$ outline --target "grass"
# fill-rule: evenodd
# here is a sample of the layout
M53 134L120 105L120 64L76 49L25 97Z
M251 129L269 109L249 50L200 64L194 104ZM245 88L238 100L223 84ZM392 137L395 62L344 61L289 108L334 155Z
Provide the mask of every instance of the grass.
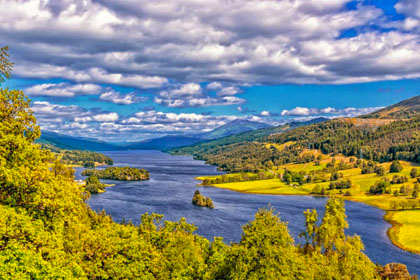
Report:
M391 240L393 244L405 250L415 253L420 254L420 210L408 210L402 211L388 212L385 218L393 225L388 231L388 235Z
M361 174L361 168L355 168L338 171L343 174L343 179L350 179L352 182L352 187L341 192L338 190L328 190L330 182L307 183L300 186L295 183L288 185L278 178L262 180L214 184L212 186L245 193L260 194L289 195L310 195L315 186L319 185L327 190L327 195L341 195L343 199L365 203L379 208L384 210L389 211L385 218L393 225L389 232L389 236L393 243L402 249L420 254L420 210L392 211L392 203L411 200L411 195L400 195L396 197L392 194L373 195L369 194L370 187L383 177L390 179L395 175L408 177L409 181L402 184L395 184L391 185L391 193L400 190L401 186L411 186L411 189L417 180L410 177L410 172L413 167L418 167L418 165L408 162L400 161L403 167L402 171L398 173L387 173L383 176L379 176L375 174ZM323 155L319 165L313 163L291 164L276 166L271 170L266 170L265 174L276 173L283 173L285 169L295 172L302 171L308 173L313 170L321 170L325 168L327 163L333 160L331 156ZM350 158L342 156L335 156L337 163L342 160L348 164ZM205 177L198 177L199 180L211 179L215 179L222 176L209 176ZM391 163L383 163L381 164L388 171ZM344 194L349 190L352 196L344 196ZM239 174L227 174L228 178ZM248 173L248 175L253 175L253 173ZM392 215L392 220L388 215ZM306 149L304 152L309 153Z
M254 181L238 182L218 184L212 185L215 187L233 190L235 191L248 193L259 194L268 194L295 195L308 194L308 191L298 186L293 187L286 184L276 177L275 179L259 180Z

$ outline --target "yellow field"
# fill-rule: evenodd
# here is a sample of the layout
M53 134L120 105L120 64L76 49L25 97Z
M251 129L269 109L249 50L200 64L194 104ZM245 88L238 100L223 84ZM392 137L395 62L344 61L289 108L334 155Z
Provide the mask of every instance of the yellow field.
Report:
M394 226L389 230L388 234L394 244L403 249L416 253L420 253L420 210L413 210L409 211L404 211L390 212L387 218Z
M218 184L212 185L215 187L233 190L235 191L248 193L261 194L279 194L286 195L308 194L309 192L299 186L293 187L286 184L276 177L275 179L260 180L254 181L239 182Z
M343 174L343 180L350 179L352 183L351 189L337 190L328 190L330 181L315 183L307 183L300 186L296 183L288 185L279 178L240 182L213 184L211 185L215 187L228 189L240 192L258 194L291 195L311 195L312 190L318 185L326 190L326 195L335 195L342 196L343 199L365 203L386 210L393 210L393 205L403 202L414 202L410 195L405 195L399 194L397 197L392 194L395 190L399 191L402 185L413 187L416 181L410 177L411 168L419 166L412 163L400 161L403 167L402 171L398 173L388 173L390 163L381 163L387 172L384 176L379 176L374 173L370 174L361 174L361 168L355 168L338 171ZM392 211L393 217L397 222L393 224L392 230L399 234L388 234L394 244L406 250L413 252L420 253L420 210L405 210L403 211ZM332 157L326 155L322 155L322 159L317 167L314 163L292 164L288 164L280 166L274 166L272 170L266 170L265 174L283 174L285 169L295 172L303 171L307 173L313 170L321 170L325 168L328 162L332 161ZM369 192L370 187L383 177L385 177L391 180L394 175L405 176L410 179L405 183L391 185L391 194L371 195ZM342 160L348 164L350 158L342 156L335 156L337 163ZM222 176L208 176L206 177L198 177L197 180L214 179ZM236 176L239 174L227 174L226 177ZM348 190L351 195L347 196L344 195ZM326 173L328 180L330 174ZM249 175L255 175L252 173L247 173ZM408 207L401 209L412 209ZM309 150L304 151L306 154Z

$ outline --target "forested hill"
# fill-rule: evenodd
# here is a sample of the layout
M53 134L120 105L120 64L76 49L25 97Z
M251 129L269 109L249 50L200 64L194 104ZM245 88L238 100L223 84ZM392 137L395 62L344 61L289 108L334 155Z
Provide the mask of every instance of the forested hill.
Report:
M323 153L343 154L347 156L355 156L382 162L396 160L405 160L420 163L420 114L414 115L416 108L420 107L420 97L414 97L361 118L341 118L293 128L285 126L255 131L200 144L171 151L177 154L189 154L198 159L204 160L211 164L217 165L220 169L230 172L253 172L273 164L283 164L293 162L304 162L311 159L302 158L301 153L304 148L318 149ZM405 116L410 118L393 119L375 118L381 114L392 111L388 116ZM403 108L400 112L397 108ZM270 146L274 143L278 146ZM267 134L267 130L272 132Z
M41 136L36 142L42 144L50 145L61 149L76 150L88 150L95 151L116 150L121 149L120 147L94 139L88 138L77 137L66 135L56 133L48 131L42 131Z
M405 119L410 118L416 116L420 113L420 95L402 101L396 104L389 106L370 114L362 116L362 118L368 118L389 119Z
M321 117L322 118L317 118L304 122L293 122L278 126L259 129L254 130L232 135L218 139L200 142L194 145L189 146L170 150L170 153L175 154L180 154L195 155L207 152L222 146L239 143L251 141L255 141L261 139L270 135L274 135L278 133L282 133L297 127L305 126L310 124L323 122L329 120Z

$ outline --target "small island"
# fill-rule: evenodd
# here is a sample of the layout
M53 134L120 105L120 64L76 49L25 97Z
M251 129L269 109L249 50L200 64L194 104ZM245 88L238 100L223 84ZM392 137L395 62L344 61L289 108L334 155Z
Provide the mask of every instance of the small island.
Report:
M87 179L86 181L85 190L92 194L96 194L105 192L105 188L108 187L112 186L114 185L105 184L101 183L98 178L98 177L94 175L90 175Z
M194 194L194 196L192 200L192 203L197 206L204 207L214 208L214 204L212 200L208 197L203 196L199 191L200 190L196 190Z
M83 176L89 176L94 175L101 179L106 179L124 181L132 181L149 180L149 174L148 170L129 167L109 167L105 169L86 169L80 174Z

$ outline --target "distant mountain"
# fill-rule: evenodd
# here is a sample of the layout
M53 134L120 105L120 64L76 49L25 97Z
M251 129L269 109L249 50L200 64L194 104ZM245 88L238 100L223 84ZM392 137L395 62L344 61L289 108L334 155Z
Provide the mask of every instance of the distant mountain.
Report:
M156 150L166 150L178 147L186 146L194 144L203 140L199 138L190 137L186 136L165 136L163 137L150 139L130 144L124 146L124 148L129 149L142 149L147 150L145 149Z
M269 125L264 123L256 122L245 120L235 120L208 132L199 134L183 136L179 136L173 135L150 139L126 145L124 147L128 149L148 149L167 150L180 147L192 145L205 140L209 140L216 139L224 137L258 129L271 127Z
M360 117L362 118L366 118L389 119L407 119L415 116L420 113L420 95L402 101L393 105L384 108L369 114Z
M76 150L89 150L94 151L117 150L122 148L105 142L90 138L78 137L70 136L47 131L42 131L41 136L36 142L41 144L45 144L53 146L61 149Z
M328 121L329 119L321 117L302 122L293 122L277 126L258 129L244 132L237 134L233 134L225 137L212 140L203 141L189 146L181 147L172 149L170 152L174 154L184 154L193 155L209 150L213 149L216 147L244 142L250 141L248 142L259 140L263 138L268 137L272 135L280 134L295 128L323 122Z
M270 125L264 123L251 121L247 120L242 120L238 119L233 121L219 127L209 132L198 135L197 136L202 139L216 139L224 137L231 135L253 130L271 127Z

